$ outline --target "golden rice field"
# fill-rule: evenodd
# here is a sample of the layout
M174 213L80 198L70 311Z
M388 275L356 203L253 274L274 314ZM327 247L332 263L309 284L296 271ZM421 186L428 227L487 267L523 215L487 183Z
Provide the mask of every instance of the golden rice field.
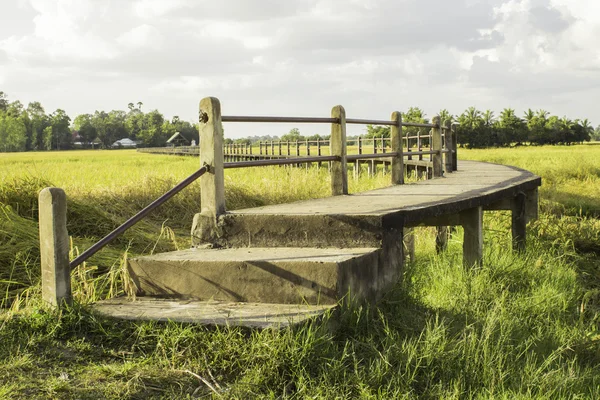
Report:
M75 307L55 313L40 302L37 194L45 186L63 187L68 197L68 224L74 254L93 243L199 167L198 158L142 154L129 150L0 154L0 399L142 399L247 398L296 399L314 398L415 399L600 399L600 146L592 145L469 150L459 149L459 159L471 159L516 165L542 176L540 219L529 226L527 251L520 255L505 251L510 244L509 216L505 213L485 214L485 263L481 268L466 269L462 266L460 233L451 238L447 252L436 256L432 229L422 228L417 235L417 260L407 265L398 286L375 306L341 309L338 313L293 329L254 331L231 327L215 328L187 324L106 320L88 312L86 303L123 293L123 263L127 255L172 250L189 246L188 237L193 215L199 209L200 189L195 183L73 273ZM330 195L327 169L268 167L226 171L226 207L236 209ZM389 185L390 177L381 173L374 177L349 178L351 193Z

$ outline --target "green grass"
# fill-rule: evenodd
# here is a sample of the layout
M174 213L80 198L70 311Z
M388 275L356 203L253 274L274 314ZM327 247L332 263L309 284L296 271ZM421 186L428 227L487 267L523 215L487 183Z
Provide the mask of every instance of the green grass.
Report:
M0 278L5 307L0 313L0 398L78 399L239 398L426 398L501 398L598 398L600 394L600 317L599 221L595 217L596 201L591 194L586 201L569 196L571 184L589 194L599 190L597 177L589 176L600 160L600 146L460 151L461 157L518 165L540 174L544 181L541 219L530 226L526 253L515 255L504 250L510 246L509 214L489 212L485 219L485 265L471 270L462 267L460 229L454 234L444 255L434 255L434 230L418 229L416 262L409 264L399 285L374 307L347 308L302 326L280 331L206 327L186 324L105 320L87 312L84 303L127 291L123 284L125 250L132 254L185 247L192 214L198 209L199 193L196 185L181 193L145 223L73 274L74 308L57 313L40 306L36 214L36 191L49 184L65 188L69 201L69 227L75 247L85 247L198 167L198 159L136 154L130 151L39 153L2 155L0 162ZM330 188L326 171L279 168L227 171L226 196L229 209L327 196ZM351 180L351 192L388 185L389 176ZM565 154L574 149L580 174L572 173L572 159ZM553 166L551 153L562 166Z

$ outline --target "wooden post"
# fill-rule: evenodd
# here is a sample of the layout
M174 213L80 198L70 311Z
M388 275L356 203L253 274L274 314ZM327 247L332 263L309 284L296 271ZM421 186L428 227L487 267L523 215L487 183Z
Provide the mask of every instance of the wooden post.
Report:
M290 154L291 156L290 147L290 142L289 140L285 143L287 143L287 155L289 159Z
M274 156L275 154L274 142L275 141L271 140L271 155Z
M321 143L320 138L317 137L316 141L317 147L317 155L320 156L322 155L321 148ZM319 161L317 164L318 168L320 169L322 165L323 164Z
M195 216L192 229L194 245L212 241L218 233L217 218L226 212L225 203L223 153L223 134L220 103L218 99L213 97L208 97L201 100L200 105L200 159L201 163L209 166L209 171L200 177L201 199L201 212Z
M432 155L433 171L433 177L435 178L443 176L442 153L442 141L440 123L440 116L433 117L433 123L437 125L436 127L432 128L431 145L431 150L437 152Z
M512 201L512 230L512 246L514 251L519 252L524 251L526 246L526 225L527 221L526 216L526 196L524 192L519 192Z
M391 177L393 185L404 183L403 147L402 144L402 121L401 112L396 111L391 114L391 120L397 125L392 125L390 130L391 148L391 152L395 152L398 154L392 157L391 166Z
M464 229L463 246L463 264L468 267L478 266L482 264L483 256L483 211L482 207L478 207L461 212L460 217L460 222Z
M39 194L39 202L38 207L39 215L40 252L42 276L42 299L54 307L60 307L72 303L69 257L69 237L66 226L67 218L66 214L67 204L65 192L59 188L45 188Z
M259 155L262 155L263 152L262 147L262 141L259 141Z
M421 129L423 128L417 128L417 151L419 152L423 150L423 145L421 135ZM418 160L423 160L423 155L419 153Z
M450 173L453 171L453 150L454 148L453 143L452 132L449 126L444 126L444 137L445 147L448 151L445 155L445 172Z
M456 125L451 125L451 129L450 127L451 132L453 147L454 152L453 154L452 163L453 161L452 169L453 171L457 171L457 157L458 159L457 153L458 145L457 138Z
M347 167L346 154L347 154L346 131L346 118L344 108L340 105L333 107L330 117L339 119L339 123L332 123L331 127L330 148L331 155L340 157L340 161L331 161L331 180L332 196L348 194Z

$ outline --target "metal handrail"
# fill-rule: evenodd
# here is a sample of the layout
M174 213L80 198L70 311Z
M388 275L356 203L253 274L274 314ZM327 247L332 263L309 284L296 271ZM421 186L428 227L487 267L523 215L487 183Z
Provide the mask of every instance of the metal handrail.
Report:
M331 118L309 117L284 117L262 116L222 116L221 119L224 122L264 122L287 123L338 123L340 122L339 118Z
M90 247L69 263L70 268L73 269L85 261L107 245L128 229L134 225L156 208L171 198L200 177L210 169L206 164L191 175L154 201L114 230Z
M286 165L290 165L297 164L318 162L329 161L340 161L341 157L337 156L314 156L310 157L296 157L281 159L256 160L254 161L228 162L223 164L224 169L233 168L239 168L252 167L263 166Z
M353 161L367 159L389 158L398 156L398 152L386 152L386 153L364 154L357 154L347 155L346 158L349 161Z

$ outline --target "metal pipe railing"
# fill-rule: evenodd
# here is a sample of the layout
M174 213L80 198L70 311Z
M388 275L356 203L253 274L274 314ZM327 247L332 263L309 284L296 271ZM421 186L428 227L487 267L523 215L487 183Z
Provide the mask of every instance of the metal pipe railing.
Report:
M264 166L287 165L307 163L329 161L339 161L341 157L337 156L313 156L311 157L299 157L280 159L259 160L251 161L231 162L227 162L223 164L223 169L234 168L240 168L251 167Z
M397 152L386 152L386 153L364 154L359 154L347 155L346 157L348 161L353 161L367 159L392 158L391 157L399 156Z
M134 225L156 208L164 203L200 177L209 170L209 166L205 165L191 175L154 201L117 228L90 247L69 263L69 267L72 269L78 266L111 242L128 229Z
M259 122L282 123L338 123L340 122L339 118L331 118L309 117L284 117L262 116L222 116L222 122Z

